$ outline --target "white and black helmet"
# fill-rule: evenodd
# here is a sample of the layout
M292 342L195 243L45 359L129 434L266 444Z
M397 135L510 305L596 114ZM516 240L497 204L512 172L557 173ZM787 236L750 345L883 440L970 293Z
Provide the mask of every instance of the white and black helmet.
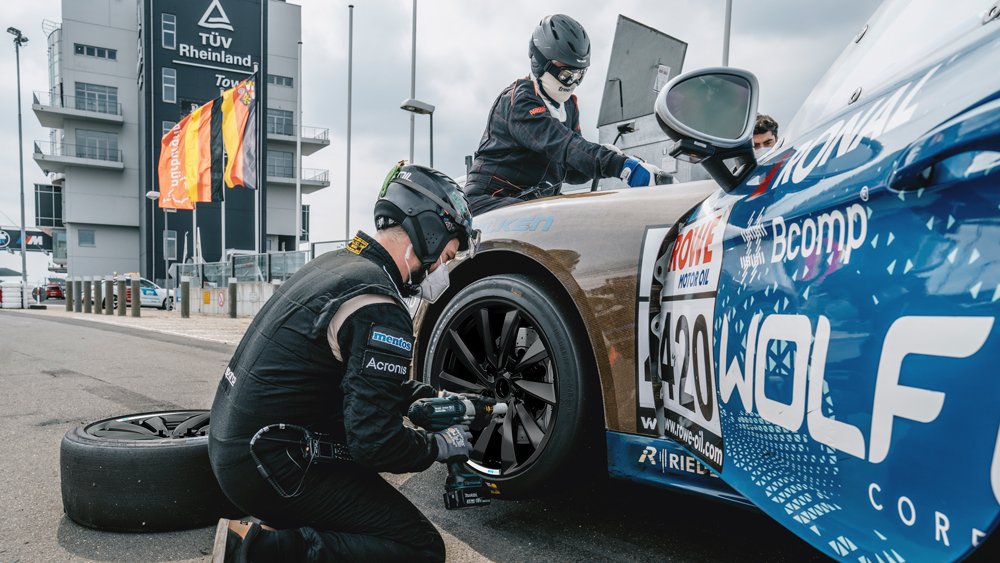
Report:
M532 73L537 77L541 77L543 73L548 72L568 86L579 83L590 64L591 47L590 40L582 25L572 18L561 14L555 14L542 19L535 29L529 42L529 53ZM555 65L556 61L564 66Z
M474 255L479 239L479 231L472 229L472 218L464 194L452 179L439 171L419 165L407 165L401 161L391 169L384 182L374 209L376 228L381 229L399 225L405 230L413 246L413 252L425 269L433 265L438 259L449 241L454 238L459 239L459 250Z

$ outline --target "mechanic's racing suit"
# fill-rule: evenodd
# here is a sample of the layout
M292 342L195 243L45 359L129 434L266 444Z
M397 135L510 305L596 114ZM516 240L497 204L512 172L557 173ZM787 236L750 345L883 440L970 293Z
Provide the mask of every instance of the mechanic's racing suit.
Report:
M285 561L354 560L405 561L445 560L444 543L435 528L406 498L377 474L381 472L419 472L429 467L438 455L434 439L422 430L403 426L402 415L413 400L436 395L433 388L408 378L413 342L412 324L399 292L403 282L391 255L372 238L359 232L346 249L323 255L310 262L279 288L254 318L220 381L211 413L209 451L212 467L225 494L237 507L281 531L258 535L249 555L266 553ZM348 448L353 461L315 462L305 474L300 495L283 499L259 473L249 453L249 440L262 426L289 422L326 435ZM304 473L288 453L280 449L260 459L290 493Z
M563 105L565 119L561 120L557 105L546 96L531 77L516 80L500 94L491 108L487 125L468 175L464 190L474 215L499 207L526 200L559 194L564 181L579 183L598 178L617 176L621 171L627 156L586 140L580 134L578 101L574 94Z

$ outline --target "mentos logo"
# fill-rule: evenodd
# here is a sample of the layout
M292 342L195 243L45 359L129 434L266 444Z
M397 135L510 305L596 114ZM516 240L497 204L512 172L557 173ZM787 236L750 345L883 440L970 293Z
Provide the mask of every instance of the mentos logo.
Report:
M404 338L396 337L377 331L373 331L372 340L384 343L409 352L412 352L412 344L405 339Z

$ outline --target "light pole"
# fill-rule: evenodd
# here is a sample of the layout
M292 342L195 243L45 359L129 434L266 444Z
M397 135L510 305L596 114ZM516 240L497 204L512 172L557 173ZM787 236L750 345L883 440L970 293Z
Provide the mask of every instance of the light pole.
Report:
M433 115L435 110L435 106L425 102L411 98L403 101L400 108L407 112L411 112L411 118L415 117L415 114L429 115L430 123L430 167L433 167ZM411 148L411 163L413 157Z
M20 216L21 228L20 235L21 241L22 275L22 302L23 300L23 292L27 287L26 246L26 232L23 159L22 125L20 81L19 51L21 46L28 42L28 38L23 35L20 30L13 27L8 27L7 32L13 35L16 55L17 95L18 135L20 181Z
M411 54L411 80L410 99L415 99L415 84L416 38L417 16L417 0L413 0L412 31L411 37L412 41ZM411 164L414 159L414 139L415 115L411 113L410 120L409 143L409 160Z
M151 258L150 262L151 268L149 278L155 283L156 279L155 274L156 263L155 254L155 203L158 199L160 195L158 191L152 190L146 192L145 196L150 200L151 211L150 216L150 227L149 229L151 245Z

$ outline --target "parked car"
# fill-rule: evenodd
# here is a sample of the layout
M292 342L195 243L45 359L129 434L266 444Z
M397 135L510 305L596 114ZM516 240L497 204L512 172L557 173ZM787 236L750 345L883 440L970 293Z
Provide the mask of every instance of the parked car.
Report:
M451 263L451 288L434 305L421 304L414 321L419 340L414 361L427 381L445 389L483 394L508 403L508 414L475 435L471 465L501 498L528 498L595 472L753 505L829 556L857 561L956 560L982 545L1000 522L1000 383L994 371L1000 357L1000 82L995 56L1000 50L1000 10L993 1L888 1L879 9L814 89L774 150L757 163L749 140L756 111L757 85L752 73L724 68L695 71L676 78L661 91L654 111L678 158L702 163L715 180L624 191L574 194L505 207L475 218L484 240L476 257Z
M162 309L172 309L174 301L174 292L161 287L151 281L140 277L140 307L156 307ZM126 305L131 306L132 300L132 292L131 281L136 274L125 274L124 277L126 288ZM117 282L113 286L113 306L117 308L118 295ZM102 308L103 306L106 301L102 301Z
M46 286L45 291L45 295L46 299L64 299L65 297L63 287L60 283L56 282L49 282Z

